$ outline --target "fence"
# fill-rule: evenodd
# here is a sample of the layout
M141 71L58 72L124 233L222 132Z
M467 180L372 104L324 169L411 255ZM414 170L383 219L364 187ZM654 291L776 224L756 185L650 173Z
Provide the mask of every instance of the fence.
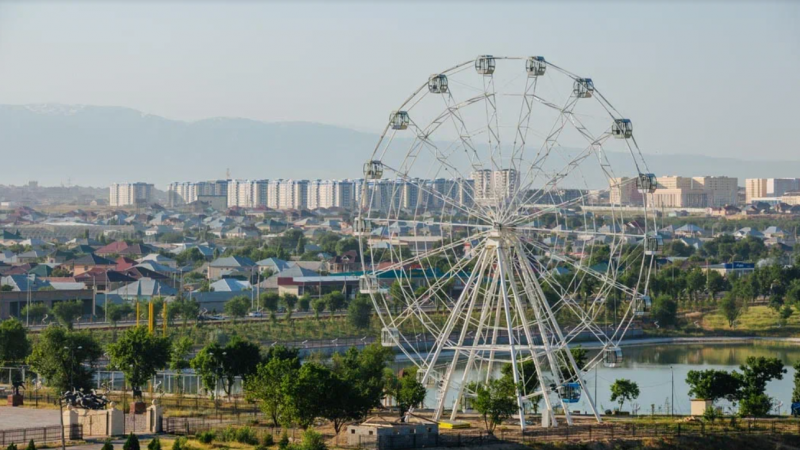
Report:
M242 417L221 418L195 417L162 417L162 432L175 435L193 435L222 426L248 423L254 419L254 417L240 418Z
M563 426L555 428L530 428L523 433L501 429L496 430L494 434L490 434L483 430L467 430L440 433L432 445L429 441L409 439L409 435L389 435L359 436L356 440L345 443L340 442L339 446L351 448L370 448L384 450L397 450L409 448L432 447L477 447L494 443L510 442L524 444L547 442L586 442L621 439L626 440L652 438L687 438L713 436L757 435L761 436L789 434L800 435L800 421L788 420L747 420L735 424L694 422L659 424L630 423Z
M43 427L16 429L0 430L0 446L5 447L13 443L19 445L26 445L32 440L36 443L42 444L50 442L61 441L62 426L51 426L49 427ZM83 429L81 425L64 426L64 437L68 440L83 440Z

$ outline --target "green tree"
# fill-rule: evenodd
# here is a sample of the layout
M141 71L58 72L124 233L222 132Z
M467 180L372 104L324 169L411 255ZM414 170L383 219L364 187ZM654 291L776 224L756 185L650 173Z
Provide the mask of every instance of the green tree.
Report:
M537 374L535 364L533 360L526 360L518 364L518 371L520 374L520 382L523 393L527 395L536 391L540 384ZM513 373L511 363L505 363L501 368L501 373L504 379L505 378L513 384Z
M135 395L141 395L141 388L156 374L157 370L165 368L170 360L171 348L169 338L165 337L160 337L150 333L144 326L128 328L116 343L112 343L107 347L111 367L122 372L133 389Z
M93 379L94 367L97 361L103 353L102 349L90 333L82 332L75 332L56 325L51 325L42 332L33 346L32 351L27 361L36 373L46 380L46 384L60 393L73 389L89 389L94 386Z
M743 311L743 305L733 292L728 292L719 303L718 308L720 313L727 321L730 327L735 329L735 325L737 320Z
M114 448L111 438L107 438L104 442L102 448L101 446L101 450L114 450Z
M200 310L199 304L196 300L179 297L179 298L167 304L168 312L168 316L176 316L181 318L184 329L187 325L189 320L196 319L199 314Z
M299 300L297 296L293 294L285 293L282 297L282 302L285 306L288 313L294 310Z
M337 425L340 420L340 415L332 412L342 410L351 399L344 397L342 390L347 387L339 384L329 368L317 361L309 361L302 365L295 378L288 380L284 379L283 390L291 401L288 406L292 420L303 429L307 429L317 417L327 416L334 424L335 431L338 435Z
M33 439L31 439L28 444L26 448L26 450L37 450L36 447L35 443L34 443Z
M417 371L415 367L411 369L404 370L401 376L394 378L393 385L390 393L396 399L400 414L403 418L410 409L420 404L424 401L426 394L426 388L416 379Z
M324 311L326 304L325 299L321 298L317 298L312 301L311 306L314 312L314 313L315 318L318 322L320 318L320 313Z
M333 291L323 297L325 301L327 307L331 314L330 316L331 320L333 320L335 312L345 306L345 296L341 292L337 291Z
M245 396L249 400L258 402L259 406L263 413L272 419L274 426L290 424L292 418L290 409L291 401L290 393L285 387L290 385L297 377L297 373L300 368L300 362L296 352L281 351L280 347L272 347L264 362L260 363L252 376L246 379L244 384Z
M640 391L637 383L626 379L617 379L611 386L611 401L617 401L619 404L619 408L621 411L625 401L630 401L639 397Z
M280 301L280 296L276 293L266 292L261 294L260 298L261 306L265 309L273 313L277 311Z
M251 300L245 296L237 296L227 301L224 305L224 309L225 313L231 317L235 323L236 319L246 316L250 308L251 304Z
M570 365L568 359L564 353L563 353L558 356L559 368L561 374L561 378L565 380L567 379L574 378L576 374L571 364ZM569 350L579 370L583 368L586 364L588 355L586 350L579 346L569 348Z
M307 294L306 294L299 298L298 303L298 310L302 312L306 312L309 311L311 303L311 297Z
M122 303L118 304L112 303L107 306L107 313L108 321L116 328L119 321L128 316L134 313L132 306L128 303Z
M739 414L744 417L749 416L759 417L767 415L772 406L772 401L765 393L767 383L774 379L781 380L786 372L782 361L777 358L755 357L748 357L745 364L741 365L740 388L738 395L739 405Z
M652 318L661 326L675 326L677 319L677 302L671 297L667 295L658 295L653 302L651 313Z
M373 306L368 296L358 294L354 300L352 300L348 306L348 315L347 313L348 322L355 328L362 330L369 329Z
M779 319L782 326L786 326L787 323L789 318L791 317L793 313L793 309L788 305L783 305L778 312L779 316Z
M218 381L222 381L222 386L226 395L230 396L233 385L237 376L242 378L246 381L249 376L255 373L261 360L259 346L238 336L234 336L225 346L215 342L207 345L190 361L190 365L198 374L207 390L213 392Z
M180 372L191 367L188 358L192 350L193 345L193 341L188 335L174 340L171 347L169 365L170 370L177 372ZM184 377L178 377L179 383L178 385L179 393L182 393L184 387L182 383Z
M123 450L140 450L140 444L137 436L132 432L131 432L123 445Z
M504 377L499 379L493 379L486 383L471 383L468 389L475 393L475 397L472 402L473 407L482 417L484 421L486 429L489 433L493 433L497 425L501 424L503 420L507 419L517 410L516 397L516 390L514 384Z
M23 324L18 320L13 318L0 322L0 364L8 364L24 362L26 357L31 353L31 344L27 337L27 331Z
M26 318L30 318L31 321L35 323L40 322L50 311L48 307L44 303L36 302L24 307L21 312L19 316Z
M693 268L687 272L686 277L687 289L690 294L691 299L697 301L696 295L705 287L706 283L706 277L704 273L697 268Z
M152 440L148 443L147 449L150 450L160 450L162 449L161 445L160 440L158 436L154 436Z
M354 251L358 252L359 248L359 244L357 239L353 238L348 238L340 240L336 243L336 254L341 255L349 251Z
M56 319L64 326L69 329L72 329L73 322L82 315L83 307L83 302L79 300L72 301L64 301L56 303L52 308L52 312Z
M686 382L690 389L688 393L690 397L697 399L708 400L714 402L720 399L725 399L729 401L735 401L741 385L741 380L739 376L725 371L712 369L702 370L703 371L692 370L687 373Z
M715 298L717 293L730 289L728 281L719 273L715 271L709 271L707 278L706 288L713 299Z
M800 402L800 361L795 363L793 367L795 371L793 378L792 403L796 403Z

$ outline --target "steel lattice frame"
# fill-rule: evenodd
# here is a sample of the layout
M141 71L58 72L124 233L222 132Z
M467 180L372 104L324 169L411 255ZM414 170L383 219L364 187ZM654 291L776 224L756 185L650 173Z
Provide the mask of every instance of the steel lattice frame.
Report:
M636 190L638 180L648 171L629 123L591 83L541 58L483 56L433 75L390 115L390 120L365 167L365 178L359 190L359 216L354 227L359 234L363 268L362 293L369 294L384 329L383 343L394 345L418 366L421 382L438 387L432 419L440 420L449 406L454 420L463 397L471 395L467 384L496 377L501 364L509 363L514 380L520 387L524 362L533 361L539 386L532 392L516 389L521 428L525 429L525 402L543 400L543 426L557 426L554 408L562 406L568 424L573 422L559 387L577 382L597 420L601 420L581 375L615 351L634 319L645 311L653 253L645 248L656 228L655 215L647 207L647 194L639 195L642 207L634 211L611 206L601 215L589 211L597 203L589 187L601 179L602 189ZM602 350L579 368L567 346L588 340ZM627 167L613 167L608 156L616 148L624 158ZM474 171L489 177L489 187L470 180ZM565 186L583 188L566 200L560 193ZM624 269L631 273L625 284L617 279ZM609 319L612 300L614 320Z

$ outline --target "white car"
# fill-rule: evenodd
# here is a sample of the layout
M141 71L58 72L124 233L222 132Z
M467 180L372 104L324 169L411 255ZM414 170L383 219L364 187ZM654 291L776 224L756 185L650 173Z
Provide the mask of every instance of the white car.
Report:
M257 318L262 318L267 316L262 312L260 311L256 311L248 313L248 317Z

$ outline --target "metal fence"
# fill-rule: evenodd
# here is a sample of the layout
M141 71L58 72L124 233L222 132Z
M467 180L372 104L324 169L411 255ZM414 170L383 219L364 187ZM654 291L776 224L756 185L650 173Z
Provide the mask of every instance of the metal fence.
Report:
M13 443L19 445L27 445L32 439L34 443L41 444L60 441L62 430L61 426L51 426L49 427L43 427L16 429L0 430L0 446L5 447ZM83 440L83 427L78 424L74 425L64 426L63 430L65 439L70 440Z
M162 431L168 434L190 436L217 428L222 426L244 424L249 423L255 418L251 417L232 417L222 418L200 417L162 417Z

